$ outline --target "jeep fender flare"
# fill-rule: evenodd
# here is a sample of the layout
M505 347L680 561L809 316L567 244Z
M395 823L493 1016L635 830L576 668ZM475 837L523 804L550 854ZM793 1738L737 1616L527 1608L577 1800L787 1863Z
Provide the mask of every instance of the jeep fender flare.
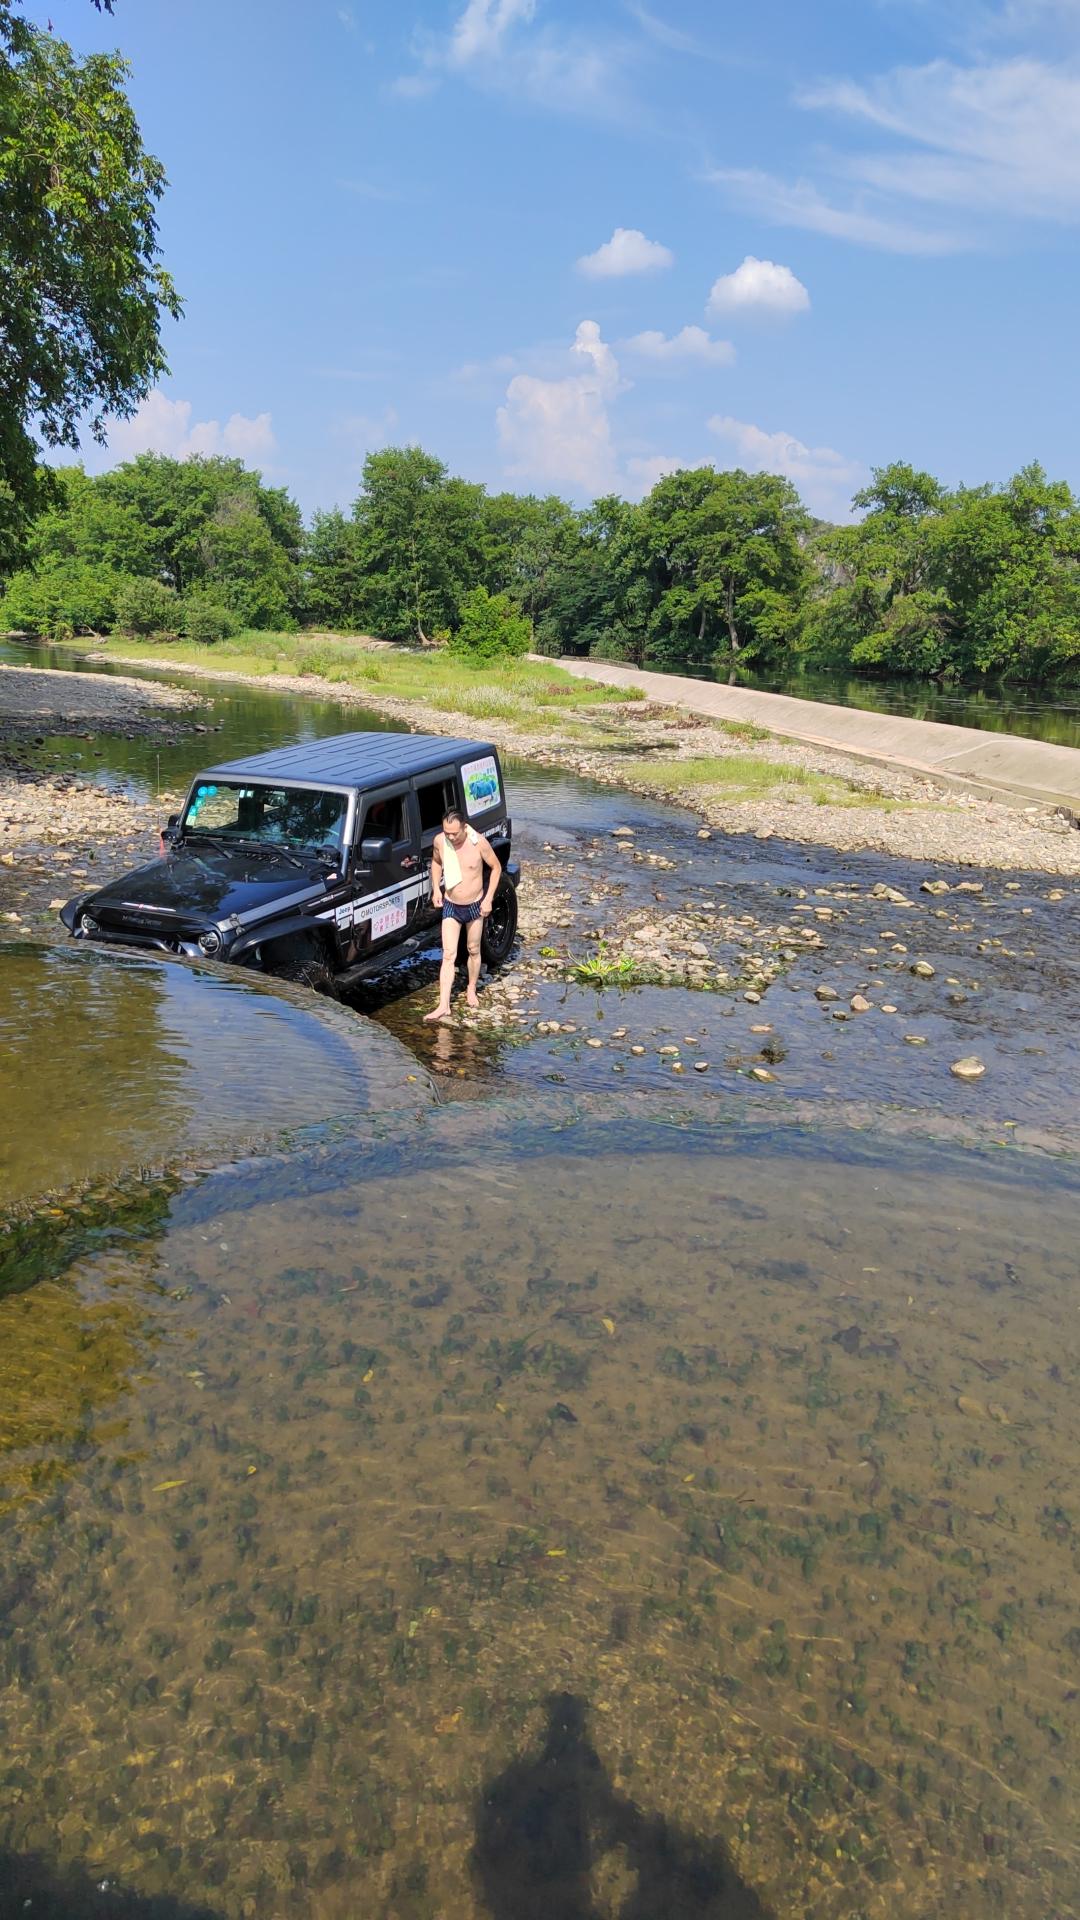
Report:
M285 937L302 936L309 938L313 945L324 943L326 930L324 926L310 918L294 913L290 913L262 924L248 928L228 950L224 957L233 962L251 954L254 949Z

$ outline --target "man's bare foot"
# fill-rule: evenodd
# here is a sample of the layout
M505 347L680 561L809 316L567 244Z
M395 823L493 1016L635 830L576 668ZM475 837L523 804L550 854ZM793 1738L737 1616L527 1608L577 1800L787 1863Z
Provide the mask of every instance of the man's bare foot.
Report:
M450 1019L451 1013L450 1008L438 1007L433 1011L424 1017L425 1023L431 1023L438 1022Z
M466 993L466 1004L473 1009L479 1009L480 1003L475 991L469 988Z

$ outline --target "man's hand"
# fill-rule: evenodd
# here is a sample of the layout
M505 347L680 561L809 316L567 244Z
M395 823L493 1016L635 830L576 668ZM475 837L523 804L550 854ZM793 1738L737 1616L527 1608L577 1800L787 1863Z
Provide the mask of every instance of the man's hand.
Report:
M491 914L492 908L492 901L486 897L481 900L480 907L481 917L486 919Z
M437 910L441 910L443 903L443 897L440 889L433 887L431 899L433 908Z

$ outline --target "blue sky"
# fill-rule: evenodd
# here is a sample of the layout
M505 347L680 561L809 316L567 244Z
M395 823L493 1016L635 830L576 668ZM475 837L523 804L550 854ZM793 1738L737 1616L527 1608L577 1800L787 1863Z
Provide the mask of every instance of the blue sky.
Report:
M1032 458L1080 488L1076 385L1080 131L1080 0L758 0L751 8L695 0L133 0L100 18L85 0L52 0L52 26L81 51L119 45L132 64L131 92L147 143L169 172L160 237L187 311L167 335L171 377L87 464L97 468L142 448L236 452L295 493L306 510L352 502L366 451L415 440L469 479L586 499L611 489L637 498L666 469L708 461L788 472L815 511L841 518L872 465L906 458L951 482L1001 479Z

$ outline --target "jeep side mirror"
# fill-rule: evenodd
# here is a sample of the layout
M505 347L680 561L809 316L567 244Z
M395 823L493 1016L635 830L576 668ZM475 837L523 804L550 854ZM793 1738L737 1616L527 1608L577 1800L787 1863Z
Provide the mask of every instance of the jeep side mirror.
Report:
M160 837L163 844L175 843L179 838L179 816L174 813L168 817L166 825L161 831Z
M388 837L363 838L360 848L361 861L366 865L379 864L389 861L392 855L392 840Z

